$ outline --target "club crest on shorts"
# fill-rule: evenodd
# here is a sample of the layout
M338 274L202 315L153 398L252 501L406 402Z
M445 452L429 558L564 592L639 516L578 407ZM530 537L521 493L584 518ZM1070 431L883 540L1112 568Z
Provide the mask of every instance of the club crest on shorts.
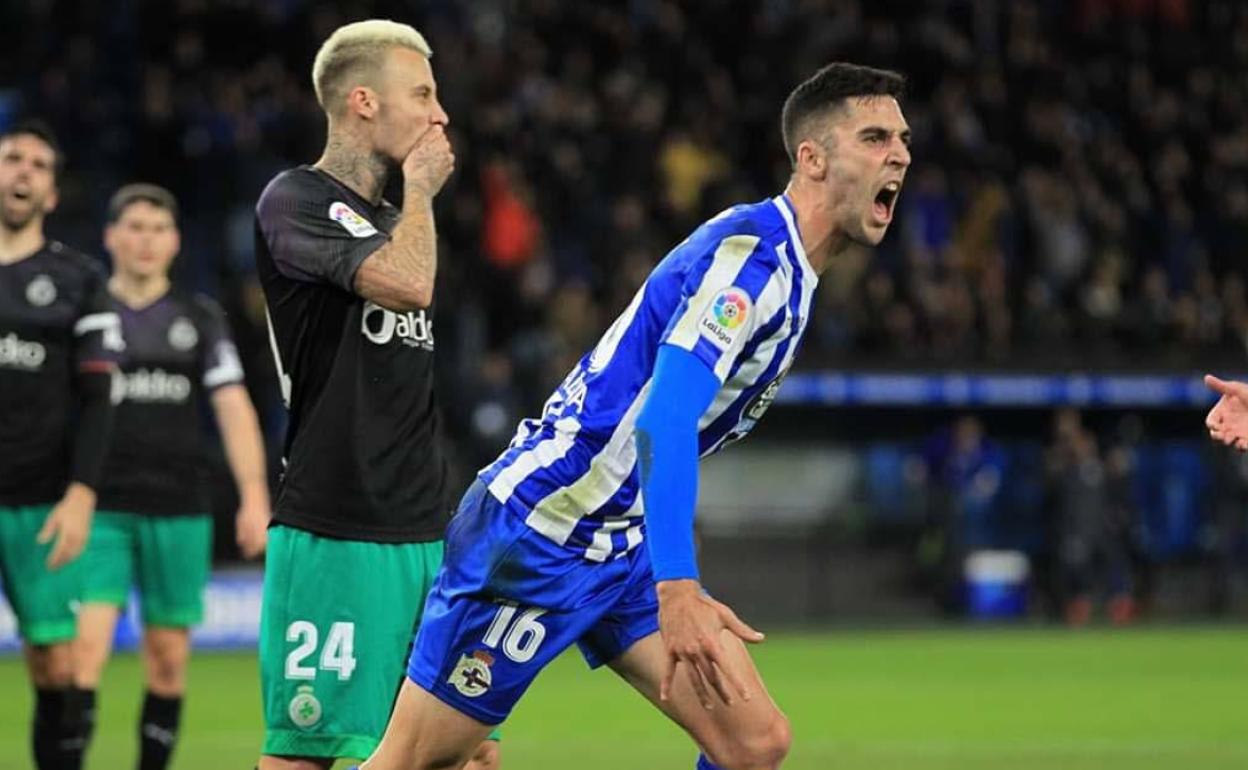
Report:
M493 655L483 650L479 650L469 655L462 655L452 671L447 681L463 695L470 698L475 698L485 693L489 688L492 682L492 675L490 667L494 661Z
M198 333L192 323L186 317L179 317L170 326L168 332L168 342L174 348L181 351L190 350L198 343Z
M33 278L26 288L26 299L32 306L43 307L50 305L56 300L57 292L55 285L49 276L45 274L39 274Z
M335 201L330 205L328 214L330 219L338 223L354 237L363 238L374 235L378 232L372 224L348 205L340 201Z
M320 720L322 715L322 708L320 703L313 693L313 687L309 685L302 685L297 689L297 693L289 704L288 713L291 720L297 727L306 728L316 725Z

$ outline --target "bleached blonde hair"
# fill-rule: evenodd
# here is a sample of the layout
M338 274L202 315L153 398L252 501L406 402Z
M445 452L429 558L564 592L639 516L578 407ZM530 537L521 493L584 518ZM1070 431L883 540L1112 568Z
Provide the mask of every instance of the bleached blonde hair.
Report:
M313 63L312 78L317 99L323 109L332 115L341 111L343 98L350 89L366 80L371 80L382 67L384 54L393 47L407 48L432 58L432 50L423 35L410 25L382 19L372 19L345 25L335 30L319 49Z

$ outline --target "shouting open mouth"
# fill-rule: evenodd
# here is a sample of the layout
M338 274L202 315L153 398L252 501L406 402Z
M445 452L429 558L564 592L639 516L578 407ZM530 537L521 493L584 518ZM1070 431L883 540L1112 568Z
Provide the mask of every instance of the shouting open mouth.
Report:
M879 223L886 224L891 221L896 201L901 188L901 182L893 180L884 184L874 197L873 212Z

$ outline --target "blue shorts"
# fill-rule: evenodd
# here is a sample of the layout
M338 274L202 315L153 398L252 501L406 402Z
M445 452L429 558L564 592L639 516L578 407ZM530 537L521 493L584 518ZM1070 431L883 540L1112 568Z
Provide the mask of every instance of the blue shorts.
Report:
M500 504L479 480L466 493L446 532L444 563L433 584L409 661L408 676L412 681L457 710L485 724L501 724L543 667L575 642L592 668L615 659L639 640L658 631L658 604L647 548L639 546L617 558L602 563L589 561L529 528L520 516Z

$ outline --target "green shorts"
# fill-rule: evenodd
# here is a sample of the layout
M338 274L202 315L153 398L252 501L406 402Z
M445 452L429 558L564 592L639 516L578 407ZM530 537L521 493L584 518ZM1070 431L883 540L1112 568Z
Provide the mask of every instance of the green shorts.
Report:
M83 602L124 606L132 586L138 585L142 619L144 625L181 628L202 622L204 611L203 593L210 573L213 523L210 515L154 516L112 511L97 511L89 543L82 558L85 570Z
M385 730L397 691L405 676L407 657L431 584L443 558L443 542L387 544L326 538L283 525L269 529L259 647L266 730L262 753L271 756L366 758L373 752Z
M71 641L76 633L76 606L81 595L83 570L81 558L54 571L47 569L46 562L53 543L41 545L36 542L37 536L54 504L0 508L0 575L6 596L18 620L19 632L25 641L36 646Z

